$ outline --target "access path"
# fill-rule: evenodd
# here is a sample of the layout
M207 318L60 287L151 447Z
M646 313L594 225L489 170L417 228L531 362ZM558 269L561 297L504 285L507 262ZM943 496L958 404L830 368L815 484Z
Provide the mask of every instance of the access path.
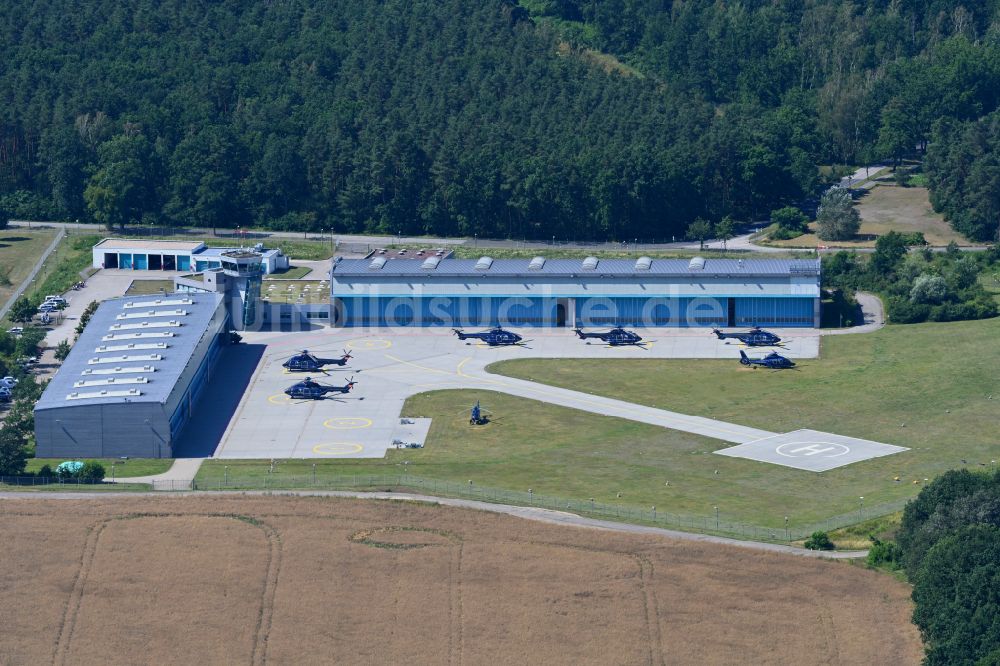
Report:
M687 541L710 543L759 551L825 559L855 559L867 556L867 551L816 551L780 544L742 540L589 518L571 513L540 508L488 503L480 501L391 492L311 491L287 491L275 492L253 491L193 491L183 493L183 497L194 496L214 497L225 496L263 496L334 497L390 501L409 501L504 514L545 523L634 534L642 534ZM54 492L50 493L0 492L0 500L103 500L109 498L162 497L162 493L72 493Z

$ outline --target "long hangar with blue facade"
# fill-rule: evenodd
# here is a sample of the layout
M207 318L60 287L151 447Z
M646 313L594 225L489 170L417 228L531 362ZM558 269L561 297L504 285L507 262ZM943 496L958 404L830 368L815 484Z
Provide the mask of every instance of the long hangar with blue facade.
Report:
M229 319L221 294L177 294L163 296L130 297L107 300L99 306L55 377L51 380L34 409L37 456L42 457L174 457L178 436L193 415L224 345L228 343Z
M635 259L545 259L492 259L464 260L432 256L423 260L379 257L336 261L331 272L331 322L336 326L505 326L576 327L599 326L721 327L761 326L784 327L818 327L820 315L820 263L818 259L652 259L646 256Z

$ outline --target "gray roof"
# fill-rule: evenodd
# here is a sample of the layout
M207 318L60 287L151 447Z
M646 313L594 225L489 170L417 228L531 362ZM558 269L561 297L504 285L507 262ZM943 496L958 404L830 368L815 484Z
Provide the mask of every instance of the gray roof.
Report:
M36 405L36 410L95 404L166 402L222 301L222 295L207 293L179 293L175 294L118 298L102 302Z
M769 276L773 277L814 276L819 274L821 262L817 259L705 259L703 268L693 268L691 259L651 259L648 269L636 269L638 259L599 259L595 268L584 268L585 259L547 259L540 268L529 269L531 259L496 259L485 269L475 267L486 265L482 260L444 259L434 268L426 268L422 262L378 257L386 260L381 268L371 267L372 259L344 259L335 263L332 274L334 279L369 276L439 276L472 277L509 276L595 277L624 276L640 278L649 276L666 277L692 277Z

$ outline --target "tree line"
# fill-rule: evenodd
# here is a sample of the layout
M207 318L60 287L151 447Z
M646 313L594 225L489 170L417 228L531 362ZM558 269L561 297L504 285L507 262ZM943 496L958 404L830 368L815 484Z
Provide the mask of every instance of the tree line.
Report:
M997 564L1000 560L1000 472L950 470L932 481L905 508L900 528L894 543L875 540L868 563L903 569L913 586L912 596L915 603L913 618L924 639L927 664L996 664L1000 659L1000 570Z
M191 0L14 1L0 5L0 216L89 220L110 225L266 226L274 229L545 238L666 239L683 237L693 220L759 219L774 209L812 197L823 183L816 165L897 156L927 141L932 124L944 116L963 123L995 108L999 78L991 40L992 8L946 0L907 2L824 0L663 3L655 0L367 0L226 0L208 5Z

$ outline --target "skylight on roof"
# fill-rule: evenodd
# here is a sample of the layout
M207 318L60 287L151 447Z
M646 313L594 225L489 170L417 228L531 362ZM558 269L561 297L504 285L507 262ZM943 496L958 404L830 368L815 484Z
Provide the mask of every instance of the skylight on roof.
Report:
M133 343L121 345L101 345L94 349L95 353L119 352L137 350L164 349L168 348L168 344L161 342L155 343Z
M180 299L169 299L165 300L159 299L151 301L140 301L136 302L132 301L123 304L123 309L128 309L144 307L148 308L152 306L192 305L194 301L189 298L182 298Z
M379 270L383 269L387 262L386 257L380 256L373 259L368 266L369 270Z
M148 328L164 328L179 327L182 325L179 321L173 320L163 322L149 322L145 321L136 323L122 324L115 324L109 327L109 330L114 331L137 330Z
M159 354L148 354L146 355L128 355L112 357L96 357L88 360L88 365L115 363L122 363L146 361L161 361L163 357Z
M179 309L173 310L150 310L143 312L132 312L117 314L116 320L138 319L149 317L176 316L185 316L189 313L185 310Z
M529 264L528 269L534 271L538 271L542 270L546 261L546 258L542 256L536 256L531 260Z
M103 336L102 340L107 341L111 341L135 339L164 338L174 337L175 333L167 331L160 331L156 332L124 333L114 333Z
M75 392L71 393L66 396L66 400L96 399L114 397L137 397L143 394L137 389L129 389L127 390L104 390L92 392Z
M586 270L591 271L596 269L599 263L599 258L592 256L590 256L584 259L581 266L582 270Z
M79 388L99 386L138 384L145 384L149 382L148 378L144 377L108 377L108 378L85 380L81 380L74 382L74 387Z
M635 271L648 271L651 269L652 259L647 256L643 256L638 258L635 264Z
M104 368L84 369L81 374L85 376L92 375L109 375L120 374L151 373L156 371L155 366L145 365L143 366L128 366L124 367L120 366L113 368Z
M476 262L475 266L475 270L480 271L486 271L490 269L493 263L494 259L488 256L483 256Z

